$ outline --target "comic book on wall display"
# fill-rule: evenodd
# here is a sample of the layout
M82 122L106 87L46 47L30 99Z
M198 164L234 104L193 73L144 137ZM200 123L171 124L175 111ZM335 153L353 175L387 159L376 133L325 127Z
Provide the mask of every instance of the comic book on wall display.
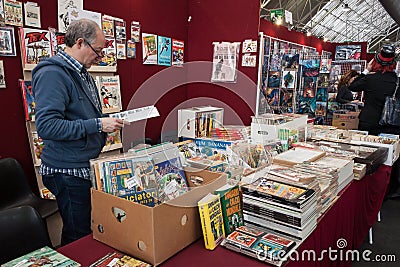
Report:
M46 246L39 249L33 251L17 258L1 265L3 267L13 267L20 266L18 267L39 266L46 266L69 267L77 267L81 266L79 263L50 248Z
M272 108L275 109L279 107L279 88L272 88L268 87L266 97L268 105Z
M37 131L32 131L31 134L31 139L33 147L34 155L33 154L35 166L39 166L41 163L41 156L44 145L42 138L39 136Z
M97 76L96 79L101 100L102 108L102 113L110 113L119 112L122 108L121 96L120 89L120 83L119 74L114 76Z
M114 17L115 35L116 40L122 41L123 39L125 42L126 38L126 23L123 19L115 18Z
M21 48L22 59L23 63L23 67L29 67L29 65L38 63L42 60L51 57L53 53L52 48L50 32L47 30L36 29L26 28L19 28L19 32Z
M6 78L4 71L4 67L3 60L0 60L0 88L6 88L6 81L5 76Z
M282 72L281 87L288 89L293 89L295 88L296 76L297 71L287 71L285 70Z
M282 112L285 113L292 113L293 111L293 102L294 90L292 89L285 89L281 88L280 95L280 107Z
M114 19L112 16L104 15L102 17L102 26L103 32L105 36L106 37L110 38L114 38Z
M142 46L143 60L143 64L157 64L157 35L154 34L142 33Z
M20 1L8 0L4 0L4 6L5 20L5 24L17 26L23 27L23 21L22 2Z
M0 25L4 25L5 24L5 20L4 5L4 0L0 0Z
M329 74L331 69L332 59L328 58L321 58L320 65L320 73L327 73Z
M36 3L32 2L28 2L24 3L25 25L24 26L41 28L41 27L40 6Z
M171 66L171 38L162 36L158 36L158 65Z
M96 65L101 66L116 66L117 64L117 55L116 40L113 38L106 38L105 47L103 50L104 55L100 62Z
M281 72L279 71L271 71L269 72L268 81L268 87L278 87L280 86L281 76Z
M126 45L125 41L117 41L116 45L117 53L117 59L126 59Z
M218 246L225 236L222 211L220 200L220 196L210 193L198 201L198 206L200 218L203 234L204 244L206 249L213 250Z
M25 117L26 121L31 121L29 120L35 121L35 102L33 94L32 89L31 81L30 81L19 79L19 87L20 85L23 100Z
M136 42L140 42L140 23L136 21L132 21L131 24L131 41Z
M127 43L126 50L126 54L127 58L136 58L136 43L130 40L128 40Z
M88 19L94 21L101 29L102 24L101 15L101 13L85 10L73 7L69 7L71 8L68 8L68 15L69 13L68 20L68 25L70 25L73 21L81 19Z
M182 67L182 66L184 62L184 41L173 39L172 40L172 64L173 66Z
M58 31L64 33L65 33L69 25L69 16L68 9L72 7L75 8L79 9L83 9L83 0L58 0Z
M284 54L282 57L282 62L281 60L282 68L287 69L285 68L292 69L298 69L299 65L299 54Z
M14 36L14 28L12 27L0 27L0 56L16 56L16 52Z
M56 32L58 31L54 28L49 27L50 37L51 37L52 49L53 55L57 54L60 50L64 51L66 46L65 41L65 33Z
M219 43L214 41L213 58L213 63L211 79L212 82L236 82L237 77L238 55L239 57L240 43L238 42L223 42Z

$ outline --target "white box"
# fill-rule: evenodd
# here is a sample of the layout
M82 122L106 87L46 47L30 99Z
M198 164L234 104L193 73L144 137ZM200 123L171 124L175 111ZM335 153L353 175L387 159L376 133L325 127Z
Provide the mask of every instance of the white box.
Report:
M211 127L219 127L223 125L223 108L214 107L208 106L202 107L195 107L186 109L182 109L178 110L178 137L196 138L201 137L210 137Z
M306 128L308 116L306 115L301 115L288 122L276 125L272 125L256 123L251 123L251 138L253 143L266 143L278 139L278 135L279 129L284 128L291 129L302 128Z

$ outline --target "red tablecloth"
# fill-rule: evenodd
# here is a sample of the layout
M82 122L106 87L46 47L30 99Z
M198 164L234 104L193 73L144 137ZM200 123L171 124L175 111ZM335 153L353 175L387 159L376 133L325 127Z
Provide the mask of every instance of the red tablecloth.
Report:
M369 175L358 181L354 181L346 188L342 192L338 200L324 215L320 220L317 227L309 237L298 248L299 259L314 259L314 253L317 260L320 256L323 250L327 250L319 260L291 261L285 266L351 266L351 261L337 260L333 257L346 259L346 251L358 248L366 237L369 229L375 222L384 198L385 192L390 179L391 167L383 165L373 174ZM213 251L209 251L204 248L202 239L194 243L162 264L162 266L264 266L267 265L254 259L228 250L222 247L218 247ZM58 249L63 254L79 262L83 266L87 266L114 249L95 240L90 235ZM338 250L338 239L340 242ZM331 250L330 255L327 253Z

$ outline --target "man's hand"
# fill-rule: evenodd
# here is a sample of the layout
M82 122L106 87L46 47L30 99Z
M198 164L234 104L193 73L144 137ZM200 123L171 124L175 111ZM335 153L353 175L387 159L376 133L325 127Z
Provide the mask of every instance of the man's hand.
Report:
M107 117L108 118L101 118L102 130L104 132L108 133L113 132L117 130L120 130L124 125L124 121L120 119Z

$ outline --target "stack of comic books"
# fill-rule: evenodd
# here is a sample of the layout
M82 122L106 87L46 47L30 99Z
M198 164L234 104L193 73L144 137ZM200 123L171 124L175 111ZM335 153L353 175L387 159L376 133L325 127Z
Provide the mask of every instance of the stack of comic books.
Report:
M266 178L259 178L253 184L242 184L244 217L246 224L261 227L267 229L301 240L305 239L316 227L317 222L317 218L319 214L317 207L317 197L314 190L302 187L290 185L286 183L279 182Z
M298 247L299 243L291 238L271 232L264 231L257 228L246 225L239 227L225 238L221 245L228 249L256 258L261 261L263 261L276 266L282 266L286 261L291 252Z

